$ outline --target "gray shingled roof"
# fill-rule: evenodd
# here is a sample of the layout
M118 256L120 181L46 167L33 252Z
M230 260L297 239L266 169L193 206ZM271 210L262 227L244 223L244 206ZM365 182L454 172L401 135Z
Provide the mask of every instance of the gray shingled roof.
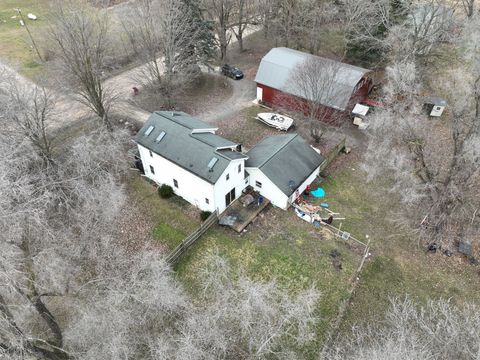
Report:
M238 144L211 133L195 133L201 130L216 130L217 128L182 112L175 112L159 111L151 114L149 118L137 135L135 140L139 144L190 172L213 184L217 181L232 159L234 159L234 155L226 156L230 153L223 153L221 149L227 147L235 148ZM213 157L218 159L210 172L208 166ZM156 140L162 132L166 132L164 136L160 141ZM149 135L146 135L147 130L153 125L153 129Z
M295 50L283 47L273 48L263 57L256 75L255 82L302 98L304 94L291 83L290 77L293 70L307 59L312 57L329 64L333 63L338 70L334 80L335 87L329 94L335 94L335 96L326 95L321 104L341 110L345 110L355 87L361 79L369 70L328 59L323 58ZM333 66L326 66L327 69Z
M195 133L191 135L191 136L213 147L220 148L229 147L227 148L235 147L237 144L218 135L211 133Z
M303 138L296 134L287 134L285 135L276 135L265 138L254 146L251 150L247 152L248 159L245 166L248 167L259 168L285 195L289 196L323 163L325 159L311 148Z

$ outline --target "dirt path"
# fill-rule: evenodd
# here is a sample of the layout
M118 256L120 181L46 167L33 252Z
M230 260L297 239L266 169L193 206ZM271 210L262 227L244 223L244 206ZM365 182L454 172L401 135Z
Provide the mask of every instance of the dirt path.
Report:
M112 115L119 117L125 117L129 119L133 119L139 122L145 122L150 113L136 106L129 101L133 94L133 86L139 87L139 79L146 76L147 66L144 64L126 71L105 80L105 87L112 90L117 100L113 105L111 111ZM217 106L198 116L209 122L216 122L244 108L255 96L255 85L252 81L245 79L239 81L235 81L225 78L232 83L234 91L231 97ZM75 100L73 94L63 93L58 92L54 89L50 89L51 94L53 94L56 101L54 115L52 121L49 125L50 130L57 130L72 123L92 114L91 110L86 106ZM3 81L16 81L19 85L28 89L33 89L36 85L33 81L21 75L13 68L0 60L0 87ZM245 32L245 36L259 29L254 28ZM237 40L234 38L229 46L233 46Z
M234 114L249 106L255 98L256 94L256 86L254 82L248 79L236 80L225 78L232 86L233 92L231 96L221 103L212 108L206 109L206 111L198 114L199 118L207 122L213 123L217 123L226 118L230 117Z

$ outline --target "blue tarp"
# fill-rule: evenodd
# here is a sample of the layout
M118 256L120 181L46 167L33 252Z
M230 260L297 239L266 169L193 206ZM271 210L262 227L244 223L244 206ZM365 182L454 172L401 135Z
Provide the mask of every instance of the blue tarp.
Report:
M323 188L319 187L320 188L315 189L317 190L311 191L311 193L313 196L318 198L326 196L325 195L325 190Z

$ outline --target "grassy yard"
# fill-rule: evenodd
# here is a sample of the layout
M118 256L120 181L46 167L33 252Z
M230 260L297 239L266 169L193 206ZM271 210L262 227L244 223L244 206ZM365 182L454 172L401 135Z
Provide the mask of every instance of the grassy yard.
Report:
M322 293L319 308L321 319L318 329L319 342L329 326L331 320L335 317L340 301L346 297L352 275L358 266L361 257L344 242L336 240L329 235L321 232L297 217L291 210L286 212L277 208L269 207L241 235L228 228L214 226L189 250L176 267L178 276L189 291L194 295L198 287L198 271L204 264L207 254L217 253L228 259L235 268L240 267L251 277L261 281L274 279L283 287L294 293L299 290L314 286ZM191 205L176 197L167 200L159 198L154 187L143 178L137 176L132 179L129 185L130 194L145 216L149 217L153 225L151 231L154 238L171 249L199 225L198 212L192 212ZM337 269L330 254L334 249L340 253L341 270Z
M397 200L393 197L385 197L383 193L376 190L386 185L365 182L363 173L353 164L331 176L324 184L328 202L334 210L346 217L341 228L349 231L361 240L367 233L371 239L371 250L374 257L366 263L362 276L343 325L343 330L347 331L355 322L370 321L381 317L388 305L388 299L392 296L403 297L407 295L422 303L430 298L449 298L456 303L480 301L479 268L470 265L460 257L446 257L440 254L427 254L424 248L418 246L415 241L409 238L399 229L395 228L387 218L396 207Z
M141 210L144 216L147 217L154 226L151 230L153 238L165 245L171 250L182 241L185 237L196 229L200 224L200 219L197 213L192 206L179 197L175 196L169 199L164 199L160 198L156 190L156 185L150 183L146 179L139 176L132 176L128 184L131 199L136 203Z
M22 72L27 76L32 77L36 75L41 71L42 67L25 28L21 26L19 22L20 18L14 8L20 8L25 18L34 39L38 43L41 37L39 33L46 23L46 17L48 13L49 0L2 0L0 3L0 57L8 61L14 66L18 66ZM28 13L36 14L37 18L36 22L26 18Z

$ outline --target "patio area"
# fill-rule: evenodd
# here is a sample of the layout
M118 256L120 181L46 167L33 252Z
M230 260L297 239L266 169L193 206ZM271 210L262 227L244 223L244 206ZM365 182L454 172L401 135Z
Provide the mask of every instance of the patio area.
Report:
M240 233L247 227L260 212L270 204L270 201L262 196L257 192L253 191L249 191L237 199L221 214L219 222L220 225L228 226Z

